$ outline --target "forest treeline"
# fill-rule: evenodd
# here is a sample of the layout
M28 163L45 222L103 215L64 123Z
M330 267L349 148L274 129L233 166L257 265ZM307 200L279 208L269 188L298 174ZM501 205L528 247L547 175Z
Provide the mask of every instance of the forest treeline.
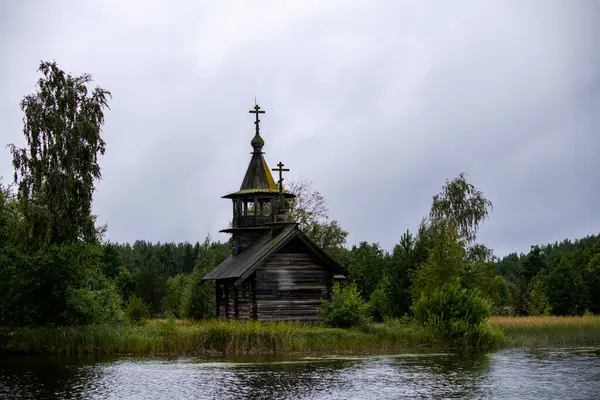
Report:
M502 258L483 261L469 270L464 281L467 286L478 289L493 302L495 314L534 315L581 315L587 312L600 313L600 235L592 235L581 239L532 247L528 253L510 254ZM153 315L166 316L169 312L178 317L190 314L182 304L189 281L197 284L202 275L230 255L230 243L206 239L201 243L151 243L139 240L131 244L108 243L103 245L103 272L116 282L122 297L126 300L133 294L149 304ZM364 242L337 251L338 260L347 268L349 281L355 282L362 297L373 304L374 317L379 320L383 315L401 317L410 313L412 276L419 265L426 262L427 248L419 235L404 233L396 246L391 250L382 249L377 243ZM206 308L195 316L214 316L214 301L211 293L206 295ZM389 305L376 303L389 295Z
M81 325L170 316L200 320L215 315L214 282L201 283L201 278L230 254L230 243L207 239L194 243L150 243L142 240L129 244L110 243L103 239L106 227L96 226L96 216L91 214L94 182L102 177L98 157L106 152L101 130L111 93L98 87L90 89L91 78L87 73L77 78L65 73L54 63L42 62L40 67L43 77L38 81L36 93L25 96L22 102L26 146L9 145L15 172L13 183L0 182L0 326ZM481 339L489 313L527 315L600 313L600 237L595 235L577 240L532 247L527 254L512 254L497 260L492 250L477 242L477 230L492 213L492 202L462 174L445 183L432 199L430 211L414 231L398 232L398 241L393 249L383 249L376 243L361 242L349 248L346 244L347 233L338 221L329 219L325 198L307 180L286 184L286 189L296 194L288 218L296 222L307 235L347 269L348 281L323 308L331 326L351 326L359 323L361 318L378 321L394 318L414 318L432 329L442 329L450 337Z

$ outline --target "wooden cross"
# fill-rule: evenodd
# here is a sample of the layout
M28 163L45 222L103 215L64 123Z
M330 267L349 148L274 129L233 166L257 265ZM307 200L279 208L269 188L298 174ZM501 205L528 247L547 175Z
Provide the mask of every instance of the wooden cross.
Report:
M283 181L284 179L282 175L283 175L283 172L287 172L290 170L286 168L283 168L284 164L281 162L280 162L277 164L278 168L274 168L271 170L276 171L280 172L279 173L279 182L278 180L279 190L281 194L283 191Z
M256 126L256 135L260 134L259 133L259 122L260 122L259 118L259 114L264 114L265 112L264 110L260 110L260 106L259 106L255 103L254 109L253 110L249 110L249 113L254 113L256 116L255 124Z

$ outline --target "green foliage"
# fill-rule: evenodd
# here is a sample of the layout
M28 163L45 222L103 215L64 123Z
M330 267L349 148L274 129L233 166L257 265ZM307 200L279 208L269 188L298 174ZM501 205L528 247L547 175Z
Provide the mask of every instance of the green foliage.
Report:
M116 322L120 318L122 301L115 287L110 284L106 284L103 288L95 290L91 290L87 288L68 288L64 318L66 325L81 325Z
M119 316L121 300L115 288L105 274L113 277L118 268L106 268L110 263L99 243L100 235L94 224L96 218L90 214L95 180L100 178L100 168L97 162L98 155L104 153L105 145L99 133L105 118L103 112L111 93L97 87L88 94L89 74L73 77L60 70L55 63L42 62L39 69L44 76L38 81L36 93L24 97L21 107L24 112L24 132L28 146L22 149L10 144L17 187L16 197L9 188L0 187L0 324L5 326L50 324L69 325L114 322Z
M22 214L19 209L16 197L11 187L5 187L2 183L2 179L0 176L0 248L17 245L19 241L19 233L21 226L20 222L22 218Z
M461 275L461 283L463 287L472 290L477 290L486 298L491 301L494 312L499 313L507 306L510 298L510 292L509 285L503 277L497 274L494 263L479 261L467 261Z
M339 261L343 258L348 232L343 229L336 220L323 222L313 221L307 225L304 231L307 235L312 240L328 254L333 258Z
M567 240L557 243L540 246L533 246L527 254L518 255L513 253L496 262L496 270L505 278L508 287L512 288L510 303L518 314L525 315L531 313L528 305L532 302L540 302L544 303L544 299L548 301L551 307L550 313L557 315L580 315L587 309L596 313L600 312L600 268L592 268L594 258L600 251L600 235L593 235L573 241ZM544 279L543 294L539 288L532 294L536 285L535 278L543 269L546 275ZM539 307L532 307L533 313L541 312Z
M514 301L514 309L518 314L525 315L528 313L528 298L531 291L534 277L542 270L546 270L546 263L543 252L539 246L532 246L531 250L525 258L521 262L519 266L519 280L518 285L519 287L518 296Z
M107 243L102 245L103 252L102 257L102 261L103 271L104 275L111 279L115 279L119 274L122 268L124 267L123 258L118 246L118 245L111 243Z
M471 262L478 263L482 263L491 262L494 258L493 251L486 246L482 244L474 244L467 248L467 259Z
M183 294L180 314L182 317L194 320L198 320L215 316L216 299L215 296L215 285L214 281L200 282L205 273L201 270L197 270L192 273Z
M12 325L25 326L47 324L73 324L101 322L116 318L118 300L114 288L102 274L100 265L101 251L99 246L79 243L69 245L49 246L27 254L15 248L0 249L0 325Z
M519 281L520 261L519 257L516 253L512 253L499 260L495 263L495 267L498 274L502 276L509 282L515 283Z
M492 207L492 203L484 197L482 192L466 181L464 172L451 181L447 180L440 193L435 195L433 199L433 204L430 213L430 219L434 225L441 221L446 221L451 220L455 222L460 238L466 240L469 244L475 241L477 231L481 222L487 218Z
M371 293L369 304L372 317L375 322L381 322L393 316L394 306L393 302L390 297L390 282L388 277L386 275L380 282L376 290Z
M390 315L397 318L401 317L410 312L410 307L412 300L410 289L412 285L412 276L419 263L417 256L415 240L408 230L401 238L400 242L395 246L390 257L387 277L388 282L385 288L389 306L389 311ZM417 238L417 242L421 239Z
M388 268L389 261L389 257L385 251L376 243L370 244L363 241L357 246L353 246L346 256L346 265L349 275L349 280L354 283L365 299L369 299L371 295L378 285Z
M590 312L596 314L600 314L600 251L599 251L593 255L588 263L585 268L586 280L589 289L588 290L590 297Z
M532 280L531 286L531 290L530 290L526 300L526 307L528 314L532 316L547 315L550 313L551 307L547 295L547 275L545 269L542 268Z
M542 269L546 269L547 266L543 251L539 246L532 246L531 250L524 259L521 264L520 275L521 280L524 285L528 285L531 281Z
M197 262L193 272L187 281L186 287L184 288L181 303L181 309L180 314L185 318L197 320L211 317L215 315L216 306L215 281L201 282L202 277L218 264L222 260L218 260L216 254L211 247L208 238L207 238L200 248Z
M23 149L10 145L15 171L15 181L18 185L18 196L27 228L27 243L30 247L39 248L49 245L74 243L82 240L87 243L97 243L98 235L91 212L94 180L101 178L100 168L97 161L98 153L104 154L105 144L100 135L104 119L103 109L107 107L108 91L98 87L90 91L87 86L93 81L88 73L74 78L58 68L55 62L41 62L39 70L44 76L38 81L36 93L25 96L21 103L21 108L24 112L24 130L28 147Z
M135 270L133 277L135 284L135 294L146 302L150 307L152 314L159 314L163 309L163 300L166 293L166 278L163 273L161 264L156 256L151 256L143 262L140 268Z
M183 296L185 291L188 284L188 275L184 274L179 274L174 277L169 278L167 282L167 293L165 299L166 309L169 315L179 318L181 317L182 303Z
M321 321L325 326L342 328L359 327L367 325L370 320L369 315L369 306L362 298L355 283L349 283L341 288L337 282L332 289L331 300L324 300L322 305L318 310Z
M118 274L114 280L114 284L119 294L124 301L128 301L129 297L134 294L135 288L135 283L131 274L127 269L121 268Z
M429 293L436 289L444 283L455 282L459 280L464 268L466 256L466 252L463 245L460 241L456 226L453 221L440 221L435 228L435 245L429 252L427 263L418 266L412 275L412 280L413 284L412 289L413 298L418 298L424 293Z
M547 277L545 290L553 313L559 315L582 315L589 306L589 289L584 277L585 269L575 266L571 257L564 255L560 260L558 264Z
M502 333L488 326L487 321L490 315L491 305L489 301L466 289L461 288L458 283L446 283L430 292L421 294L413 306L413 311L415 319L432 332L451 344L459 346L480 348L491 347L502 339Z
M132 295L129 299L124 311L127 318L129 322L138 324L144 322L150 318L150 309L148 305L144 300L134 295Z

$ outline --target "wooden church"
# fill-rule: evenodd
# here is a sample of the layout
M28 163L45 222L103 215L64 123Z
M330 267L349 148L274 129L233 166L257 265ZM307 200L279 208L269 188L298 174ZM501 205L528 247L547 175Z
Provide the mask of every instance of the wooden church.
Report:
M250 162L239 190L222 197L233 201L233 214L231 227L220 232L232 233L232 254L203 277L201 281L216 280L216 317L243 320L271 321L275 320L314 323L319 321L317 310L323 300L330 297L334 280L344 280L345 269L329 256L304 233L300 230L297 223L289 220L289 201L296 196L283 190L282 174L285 170L282 163L278 163L279 182L275 182L263 156L264 141L259 132L259 114L265 113L257 105L249 112L255 114L255 134L251 142L253 150Z

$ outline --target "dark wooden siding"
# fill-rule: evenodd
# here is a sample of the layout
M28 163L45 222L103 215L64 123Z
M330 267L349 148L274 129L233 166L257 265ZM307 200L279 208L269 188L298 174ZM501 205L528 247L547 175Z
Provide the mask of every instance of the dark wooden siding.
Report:
M313 256L305 244L298 240L294 240L287 244L277 253L271 257L238 287L233 286L236 278L217 280L217 313L220 318L245 320L256 319L260 321L296 321L306 323L315 323L319 321L317 310L324 298L329 298L331 290L334 273L325 267L320 260Z
M237 291L231 279L225 279L221 280L217 280L216 285L216 291L217 303L216 305L218 318L235 318L236 302L236 297Z
M239 287L235 287L232 280L217 280L216 293L217 302L216 306L217 317L221 318L247 320L256 318L255 306L252 301L254 297L252 291L253 284L253 279L248 279Z
M333 275L328 271L314 258L308 254L296 251L290 247L274 255L262 266L255 271L257 316L260 321L278 320L297 321L314 323L318 321L317 309L320 305L323 298L327 298Z
M230 284L228 287L228 291L227 318L236 318L236 296L237 288L234 286Z
M216 295L217 301L216 308L217 318L227 318L227 295L228 287L227 283L223 280L218 280L216 283Z
M241 254L245 250L258 241L265 233L265 232L261 230L256 231L238 232L233 233L232 240L232 254L235 256Z
M253 319L254 315L252 302L253 298L251 288L251 279L247 279L236 291L236 318L240 320L248 320Z

